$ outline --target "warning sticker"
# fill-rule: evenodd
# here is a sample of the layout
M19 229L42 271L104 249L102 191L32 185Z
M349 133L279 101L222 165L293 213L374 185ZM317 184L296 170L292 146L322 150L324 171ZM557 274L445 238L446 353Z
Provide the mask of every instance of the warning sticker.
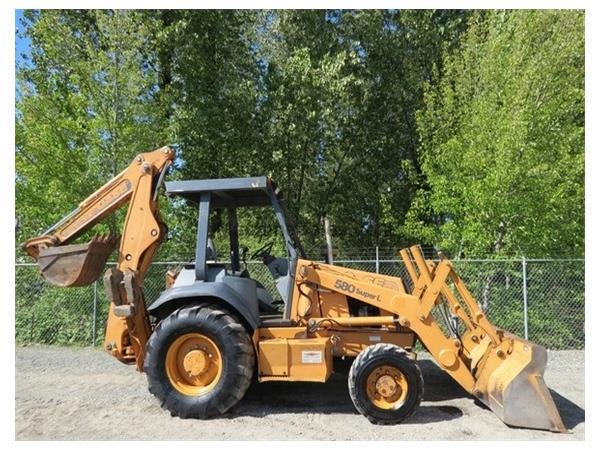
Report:
M313 364L318 364L322 363L322 351L302 351L301 354L301 359L302 363Z

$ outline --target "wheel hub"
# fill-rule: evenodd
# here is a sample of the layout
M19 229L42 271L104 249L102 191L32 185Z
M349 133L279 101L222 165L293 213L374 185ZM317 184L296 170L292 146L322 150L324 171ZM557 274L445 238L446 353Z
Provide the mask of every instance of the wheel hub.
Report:
M209 355L202 350L195 349L190 351L185 355L183 363L184 368L187 373L192 376L198 376L206 372L209 366L210 362Z
M402 372L396 367L389 365L383 365L374 369L367 378L367 394L370 401L376 406L382 409L396 409L402 406L407 398L408 390L408 381Z
M223 358L219 349L215 342L207 336L200 333L187 333L180 336L171 343L165 359L165 367L167 376L173 387L184 395L200 395L213 389L220 379L223 367Z
M396 394L397 390L397 386L396 382L393 377L389 375L385 375L378 378L376 382L376 389L379 394L387 398L392 397Z

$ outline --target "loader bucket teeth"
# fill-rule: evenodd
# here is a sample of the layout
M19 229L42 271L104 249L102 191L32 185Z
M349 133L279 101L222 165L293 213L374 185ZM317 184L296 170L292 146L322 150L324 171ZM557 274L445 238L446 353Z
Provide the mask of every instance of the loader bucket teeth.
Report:
M100 275L110 255L119 240L113 236L96 236L86 244L39 248L38 265L45 279L50 283L56 286L67 287L85 286L94 282Z
M480 400L484 403L507 425L519 427L548 430L556 432L566 432L566 428L563 423L553 399L543 378L547 360L547 354L545 348L511 335L512 345L510 354L503 355L502 359L493 353L482 361L483 366L476 384L476 391L479 395Z

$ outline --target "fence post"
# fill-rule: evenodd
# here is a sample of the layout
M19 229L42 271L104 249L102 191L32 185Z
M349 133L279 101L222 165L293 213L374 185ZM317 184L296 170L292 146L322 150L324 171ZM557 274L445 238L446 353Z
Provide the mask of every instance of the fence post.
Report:
M93 307L92 328L92 344L95 348L96 342L96 334L97 312L97 279L94 283L93 292Z
M375 248L375 260L376 258L375 264L376 262L375 267L376 273L380 274L379 273L380 269L379 264L379 248L377 245Z
M527 263L525 258L523 255L522 260L522 267L523 289L523 301L524 323L524 336L527 341L528 339L528 302L527 279Z

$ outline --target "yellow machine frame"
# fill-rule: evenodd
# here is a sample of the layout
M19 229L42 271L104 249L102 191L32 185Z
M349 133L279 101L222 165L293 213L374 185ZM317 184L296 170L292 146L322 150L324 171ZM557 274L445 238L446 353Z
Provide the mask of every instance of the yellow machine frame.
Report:
M414 343L418 338L442 369L466 390L487 405L506 423L561 431L565 428L542 377L546 361L546 350L492 325L455 270L451 262L441 254L438 262L426 260L417 245L399 252L412 284L407 288L403 279L301 259L297 260L291 303L290 326L268 326L255 329L252 338L260 381L310 381L325 382L333 372L333 357L355 357L372 345L382 343L392 344L405 350L414 359ZM25 250L38 261L45 277L52 283L63 286L86 285L98 277L116 241L112 238L94 238L85 246L65 246L127 202L129 207L123 228L116 269L109 269L104 278L107 294L111 301L106 330L105 349L122 362L133 363L142 372L147 343L152 331L145 304L142 287L144 277L166 229L159 216L157 193L165 172L176 156L172 149L166 147L138 155L129 167L81 203L76 210L41 236L28 240L24 245ZM179 345L188 353L168 357L181 366L184 376L203 373L211 366L215 376L219 373L222 349L202 353L198 348L215 346L207 337L193 336ZM460 329L450 326L442 327L434 313L439 306L461 321ZM372 308L368 315L352 315L349 301L357 301Z

